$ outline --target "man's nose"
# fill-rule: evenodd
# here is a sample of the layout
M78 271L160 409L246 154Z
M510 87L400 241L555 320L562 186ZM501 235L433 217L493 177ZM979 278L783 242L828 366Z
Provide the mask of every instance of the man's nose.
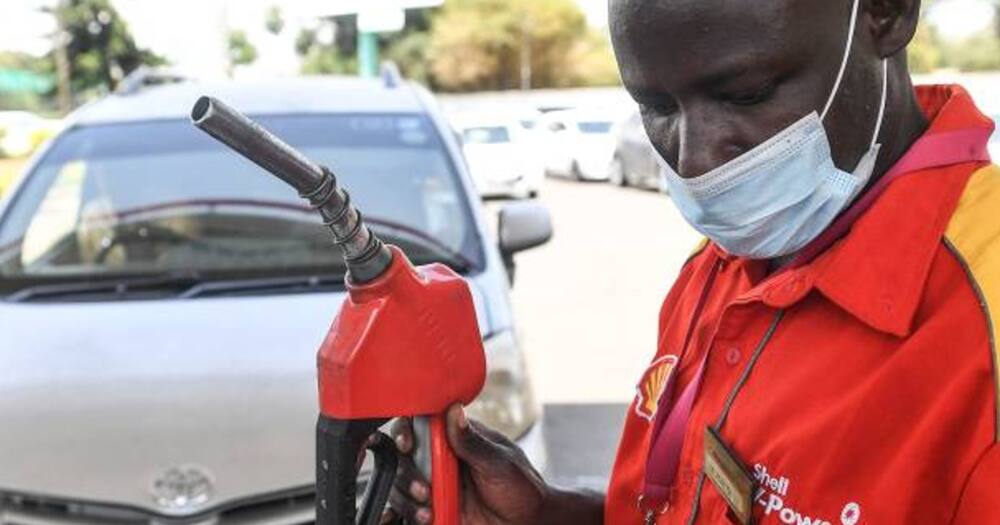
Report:
M732 141L726 126L719 125L711 119L697 118L685 118L679 130L678 144L677 173L684 178L694 178L705 174L735 158L740 154L739 148Z

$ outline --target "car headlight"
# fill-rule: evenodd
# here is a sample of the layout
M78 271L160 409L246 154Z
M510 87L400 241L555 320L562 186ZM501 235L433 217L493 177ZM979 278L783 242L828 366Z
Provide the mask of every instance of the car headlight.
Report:
M532 427L538 416L538 412L523 356L520 351L515 334L511 331L505 331L494 335L484 341L487 365L487 376L485 385L481 393L467 409L468 415L499 431L512 440L520 438Z

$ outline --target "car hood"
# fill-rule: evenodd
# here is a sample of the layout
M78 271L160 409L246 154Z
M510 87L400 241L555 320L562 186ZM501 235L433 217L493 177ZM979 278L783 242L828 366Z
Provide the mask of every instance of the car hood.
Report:
M62 304L0 304L0 419L0 491L123 505L166 515L192 514L249 497L312 484L314 473L314 428L317 411L314 355L343 299L343 293L319 293L231 298ZM156 503L152 488L169 468L195 466L208 476L213 487L209 501L180 508L163 508ZM482 295L473 284L481 331L488 334Z

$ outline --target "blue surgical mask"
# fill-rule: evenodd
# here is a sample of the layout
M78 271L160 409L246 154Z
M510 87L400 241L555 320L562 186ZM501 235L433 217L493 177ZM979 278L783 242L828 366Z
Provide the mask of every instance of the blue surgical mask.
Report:
M859 0L855 0L846 48L836 81L822 113L812 112L750 151L703 175L687 179L680 177L674 169L665 163L666 181L673 200L683 216L692 226L731 254L756 259L770 259L794 254L822 233L862 190L871 178L880 147L877 141L885 110L887 85L887 62L883 60L881 101L871 145L853 172L845 172L834 165L828 138L823 124L838 91L850 54L859 8Z

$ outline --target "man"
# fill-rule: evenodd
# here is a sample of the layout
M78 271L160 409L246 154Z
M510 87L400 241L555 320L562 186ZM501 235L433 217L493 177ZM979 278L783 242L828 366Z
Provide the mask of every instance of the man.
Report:
M630 408L607 496L548 487L507 439L465 419L460 408L450 410L449 438L465 467L464 524L713 523L881 524L1000 523L1000 465L995 338L1000 300L1000 171L990 166L985 148L993 126L958 86L911 87L905 51L919 20L920 0L610 0L611 32L625 87L640 105L646 130L666 164L672 197L686 219L711 241L685 265L661 312L659 347ZM407 464L397 484L392 511L424 524L431 521L427 487ZM408 453L414 443L404 421L396 429L400 449Z

